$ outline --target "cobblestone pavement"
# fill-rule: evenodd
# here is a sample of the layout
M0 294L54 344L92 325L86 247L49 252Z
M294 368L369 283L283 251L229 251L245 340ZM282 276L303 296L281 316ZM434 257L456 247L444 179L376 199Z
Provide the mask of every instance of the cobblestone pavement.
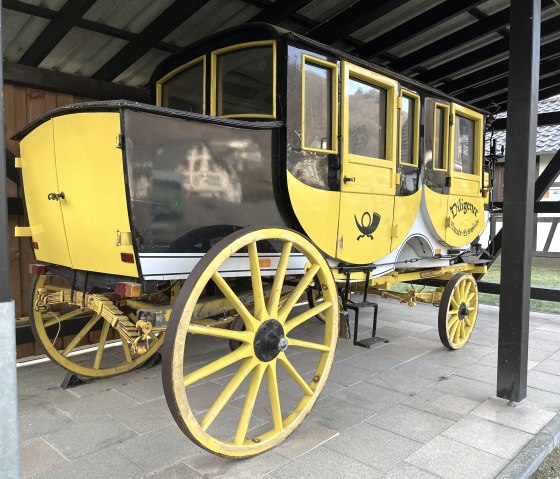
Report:
M198 448L182 434L169 413L162 389L159 366L65 390L59 388L64 371L50 362L19 366L18 381L22 477L51 478L239 478L355 478L359 477L414 478L491 478L498 475L560 410L560 316L538 313L531 313L527 399L514 407L495 397L498 325L498 308L481 306L476 328L470 341L461 351L448 351L440 344L437 329L437 309L428 304L410 308L390 300L377 299L379 306L378 335L391 340L370 350L352 346L351 341L339 340L335 362L327 385L315 407L294 434L278 447L253 459L235 461L217 457ZM372 310L362 310L361 334L367 336ZM234 414L240 413L243 402L233 401L229 406ZM225 384L223 378L206 384L206 389ZM287 379L279 387L287 392L292 386Z

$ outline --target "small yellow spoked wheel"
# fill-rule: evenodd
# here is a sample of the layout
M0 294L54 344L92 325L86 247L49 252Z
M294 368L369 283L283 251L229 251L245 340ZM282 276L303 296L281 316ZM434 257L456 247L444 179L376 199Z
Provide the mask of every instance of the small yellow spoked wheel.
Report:
M40 275L35 277L31 293L30 316L30 325L36 340L40 344L48 357L70 372L81 376L95 378L106 378L130 371L142 365L156 353L163 343L165 333L155 333L150 343L150 347L146 353L135 356L131 353L130 344L106 321L98 314L87 308L83 309L66 303L60 303L53 305L45 311L38 307L40 292L49 294L61 291L64 287L53 284L53 277L49 275ZM83 342L98 343L97 351L77 354ZM61 338L62 325L77 326L72 332L73 338ZM120 346L112 347L116 341ZM102 325L99 331L100 321Z
M446 286L439 306L438 325L440 339L443 345L448 348L453 350L462 348L468 340L474 328L477 317L478 307L478 287L475 279L471 274L465 273L458 273L452 277Z
M165 395L173 417L185 434L198 445L212 453L226 457L241 458L257 455L279 444L294 431L311 409L325 384L333 361L338 331L338 302L336 286L329 266L317 248L299 233L283 228L255 228L242 229L218 242L199 262L187 279L173 308L163 351L162 374ZM245 327L239 330L207 326L191 319L195 305L203 298L208 301L210 293L225 299L241 318ZM253 306L246 307L224 277L246 268L248 262L250 267ZM323 302L310 309L297 304L316 277L323 292ZM297 283L285 280L292 270L295 260L301 266L307 263L307 270ZM262 276L274 277L269 293L264 293ZM325 323L307 321L320 313L324 313ZM231 352L227 340L239 341L240 345ZM281 254L271 261L270 244Z

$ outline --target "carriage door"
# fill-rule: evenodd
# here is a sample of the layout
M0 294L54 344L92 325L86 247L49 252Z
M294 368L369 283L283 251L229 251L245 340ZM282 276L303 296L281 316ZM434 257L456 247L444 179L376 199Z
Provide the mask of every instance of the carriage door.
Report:
M445 242L453 246L461 246L474 240L483 230L485 225L484 216L484 199L481 192L482 184L482 165L484 125L483 115L465 107L452 103L450 112L451 116L449 142L450 159L449 166L450 183L449 187L447 228Z
M393 80L346 62L342 62L342 156L340 210L337 251L337 258L350 263L365 264L379 260L390 253L397 173L396 172L396 107L398 84Z

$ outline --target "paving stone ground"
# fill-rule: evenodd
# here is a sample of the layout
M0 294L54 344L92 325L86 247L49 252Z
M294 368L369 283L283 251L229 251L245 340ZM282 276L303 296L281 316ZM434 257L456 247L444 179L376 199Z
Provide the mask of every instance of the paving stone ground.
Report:
M175 424L167 408L161 383L159 366L65 390L59 388L65 372L49 361L18 367L18 382L22 477L27 478L195 478L376 478L492 478L497 476L560 411L560 316L538 313L531 313L529 352L528 392L526 400L514 407L495 397L498 326L498 308L481 305L476 328L469 343L460 351L448 351L440 344L437 329L437 309L430 305L418 305L414 310L390 300L377 299L379 306L379 335L391 340L370 350L354 347L350 341L339 340L334 366L322 396L298 430L279 447L252 459L237 461L220 458L200 449L188 440ZM202 411L208 394L219 390L230 379L226 377L201 385L192 400ZM224 412L236 420L243 400L234 396ZM309 359L303 353L291 358L302 374L308 369ZM256 404L252 428L265 423L263 406ZM361 333L366 335L373 311L362 310ZM280 384L281 392L289 398L295 386L287 379ZM309 339L313 340L313 331L309 328Z

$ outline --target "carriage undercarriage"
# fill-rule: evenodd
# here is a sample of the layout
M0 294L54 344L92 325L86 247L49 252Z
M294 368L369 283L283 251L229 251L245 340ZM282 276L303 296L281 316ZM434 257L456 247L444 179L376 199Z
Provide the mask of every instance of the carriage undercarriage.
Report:
M204 256L186 280L162 282L156 291L146 294L117 286L115 291L83 292L61 284L45 267L38 267L32 295L31 327L49 357L67 370L80 377L103 378L134 370L154 358L159 351L163 353L162 373L165 395L174 418L185 434L202 447L216 454L232 457L248 457L267 450L283 441L307 415L324 387L333 361L338 337L351 337L348 310L355 310L356 332L359 306L368 306L367 295L374 294L408 303L427 302L439 306L439 334L442 344L449 349L460 349L468 340L476 321L478 294L473 274L485 272L485 266L467 263L417 270L397 270L379 277L370 277L371 270L351 271L331 267L316 247L299 233L281 228L256 228L243 229L223 239ZM247 251L250 275L225 279L219 271L225 261L240 250ZM433 278L449 280L447 287L430 292L418 291L411 287L405 292L391 291L392 284ZM281 241L281 252L275 273L262 273L270 264L259 256L259 242ZM61 324L70 321L81 324L75 337L63 348L57 339ZM99 331L97 351L86 357L78 352L83 341L90 331ZM288 275L288 263L293 252L305 255L306 266L302 275ZM210 388L207 400L201 405L197 391ZM199 361L208 349L214 352L212 361ZM353 300L352 293L357 297L364 295L362 303ZM188 394L195 390L192 403Z

